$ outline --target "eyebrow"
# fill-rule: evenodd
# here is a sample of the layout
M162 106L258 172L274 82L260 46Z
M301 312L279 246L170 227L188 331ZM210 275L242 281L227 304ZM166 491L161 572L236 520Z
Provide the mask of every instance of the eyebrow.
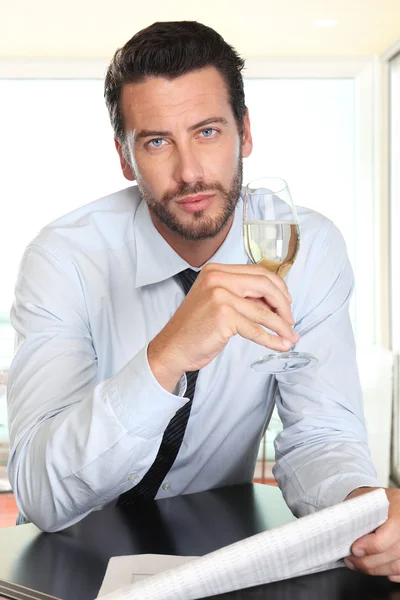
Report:
M135 134L134 139L136 142L143 138L152 137L168 137L173 135L172 131L151 130L145 129ZM189 127L188 130L190 132L202 127L212 124L217 123L227 125L228 121L222 117L210 117L195 124Z

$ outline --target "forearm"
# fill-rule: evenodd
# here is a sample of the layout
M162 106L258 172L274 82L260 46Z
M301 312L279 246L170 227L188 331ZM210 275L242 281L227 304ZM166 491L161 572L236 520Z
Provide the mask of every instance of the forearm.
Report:
M356 488L346 496L345 500L349 500L350 499L355 498L368 492L373 491L377 489L381 489L382 486L378 487L369 486L365 486L363 487L358 487Z
M53 412L43 408L42 417L31 423L29 428L21 434L21 429L15 424L12 429L12 448L10 464L10 477L19 507L25 516L44 530L53 531L61 529L77 521L97 506L107 503L139 482L154 460L165 429L171 417L186 401L185 397L176 396L163 390L146 370L144 349L115 376L96 386L94 391L71 405ZM18 400L23 407L23 392ZM21 422L26 420L21 413Z

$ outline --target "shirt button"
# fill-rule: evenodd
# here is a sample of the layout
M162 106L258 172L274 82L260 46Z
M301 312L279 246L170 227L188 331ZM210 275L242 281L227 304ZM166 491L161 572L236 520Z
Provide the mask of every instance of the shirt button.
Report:
M133 474L127 478L129 479L127 480L132 481L134 481L139 477L135 474Z
M170 488L170 484L169 482L165 482L162 486L162 488L165 492L166 491Z

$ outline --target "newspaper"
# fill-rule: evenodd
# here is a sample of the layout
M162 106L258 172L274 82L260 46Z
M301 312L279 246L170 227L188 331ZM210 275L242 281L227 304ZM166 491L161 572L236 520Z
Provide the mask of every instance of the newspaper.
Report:
M115 557L111 560L100 592L115 590L97 597L103 600L193 600L299 576L341 566L343 558L351 554L351 544L362 536L372 532L386 521L388 513L388 502L385 490L379 489L304 517L297 520L250 537L200 557L171 557L148 555L133 557ZM115 577L119 561L125 561L125 577ZM111 569L115 574L110 580Z

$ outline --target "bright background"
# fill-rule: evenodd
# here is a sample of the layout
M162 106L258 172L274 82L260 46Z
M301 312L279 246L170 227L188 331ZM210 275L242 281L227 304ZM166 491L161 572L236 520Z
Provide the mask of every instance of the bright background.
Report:
M356 336L368 431L373 457L383 484L389 479L392 400L394 409L392 476L400 481L399 412L400 398L397 369L400 340L400 323L395 312L400 286L395 260L399 253L396 218L400 218L399 156L400 118L400 62L395 58L400 49L400 2L396 0L284 0L250 0L244 4L235 0L218 0L218 11L210 0L199 2L154 0L146 5L133 0L117 0L111 5L88 0L37 1L17 0L0 6L0 274L0 464L6 460L7 443L5 383L13 349L13 334L8 318L19 260L26 244L48 222L84 203L128 185L121 175L102 94L102 77L113 52L137 31L156 20L197 19L215 28L248 59L245 74L246 96L252 122L255 152L245 163L245 181L263 175L280 176L288 180L295 202L318 210L332 219L343 232L356 278L356 290L350 311ZM281 426L275 414L266 438L267 459L273 460L272 440Z

